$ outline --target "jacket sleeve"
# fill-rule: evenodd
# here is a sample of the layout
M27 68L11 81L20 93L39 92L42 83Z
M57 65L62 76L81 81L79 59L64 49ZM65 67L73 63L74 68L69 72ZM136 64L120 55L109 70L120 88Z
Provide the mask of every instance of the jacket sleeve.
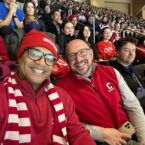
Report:
M4 89L3 84L0 84L0 143L2 141L4 136L7 122L8 116L8 101L6 93Z
M121 75L118 71L114 69L118 79L119 85L120 90L122 97L124 108L126 111L128 115L129 119L129 120L134 127L135 127L136 131L136 133L138 140L141 144L145 144L145 116L143 112L143 110L139 102L136 97L133 93L129 88Z
M120 91L121 94L124 107L128 115L129 119L129 120L133 126L134 126L136 130L136 134L138 139L140 143L144 145L145 143L145 117L143 111L139 102L136 97L129 88L121 75L118 71L114 69L118 79ZM92 125L84 124L86 128L90 131L91 136L96 140L100 141L104 141L103 136L103 128L98 126Z
M83 126L79 121L79 120L75 112L75 109L74 104L72 100L66 91L62 90L61 93L63 95L59 95L62 96L62 100L64 104L64 108L66 112L67 120L67 130L69 143L72 145L96 145L96 144L93 139L90 135L89 133Z
M104 142L104 138L103 129L105 128L94 125L91 125L83 123L85 127L85 128L89 130L91 135L94 139L95 140L99 141L100 142Z

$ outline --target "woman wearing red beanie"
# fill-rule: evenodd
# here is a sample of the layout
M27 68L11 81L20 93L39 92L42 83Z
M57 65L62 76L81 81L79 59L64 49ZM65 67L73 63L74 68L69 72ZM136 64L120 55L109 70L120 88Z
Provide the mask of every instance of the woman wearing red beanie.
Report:
M80 23L78 23L79 19L78 20L78 15L76 14L72 14L74 15L70 15L69 18L70 22L72 22L72 24L73 24L75 29L74 36L77 37L80 29L81 27Z

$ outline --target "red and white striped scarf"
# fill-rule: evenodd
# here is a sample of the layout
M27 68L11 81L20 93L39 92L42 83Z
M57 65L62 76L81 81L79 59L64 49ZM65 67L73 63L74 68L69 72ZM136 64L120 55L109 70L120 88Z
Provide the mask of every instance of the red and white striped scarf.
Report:
M4 137L3 143L0 144L2 145L20 145L18 144L25 145L31 145L31 128L30 115L24 98L22 93L21 92L15 79L15 73L13 72L11 72L10 76L5 79L4 84L5 87L7 92L8 98L8 102L9 106L8 111L8 121L6 131ZM52 135L53 143L54 141L53 145L66 144L68 144L67 139L66 122L66 118L63 105L59 97L59 96L54 87L50 82L47 86L46 85L45 91L49 99L53 106L58 119L57 123L55 119L54 129L56 124L59 124L59 128L61 129L61 134L58 133L54 131L54 134Z

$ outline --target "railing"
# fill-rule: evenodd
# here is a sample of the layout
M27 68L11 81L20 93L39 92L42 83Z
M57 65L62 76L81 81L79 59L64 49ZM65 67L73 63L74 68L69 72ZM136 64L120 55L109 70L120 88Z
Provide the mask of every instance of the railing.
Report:
M145 50L138 47L136 47L137 50L141 50L139 51L145 52Z
M145 36L145 33L143 33L130 29L126 29L126 30L132 31L139 34L143 36ZM138 47L135 48L143 52L145 52L145 50L142 49Z
M143 33L136 31L132 29L126 29L126 30L132 31L141 35L145 36L145 33Z

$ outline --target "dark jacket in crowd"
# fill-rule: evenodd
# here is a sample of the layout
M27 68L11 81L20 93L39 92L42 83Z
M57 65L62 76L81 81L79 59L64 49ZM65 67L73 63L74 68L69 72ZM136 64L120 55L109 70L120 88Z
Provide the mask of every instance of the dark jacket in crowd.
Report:
M143 81L142 83L142 80L138 78L134 72L134 66L132 65L130 65L127 67L122 66L121 64L116 61L112 61L111 63L110 61L110 65L117 69L121 74L128 85L129 87L135 95L136 95L140 102L142 107L145 108L145 85Z
M54 24L50 14L44 14L41 19L44 23L46 31L56 35L56 36L60 34L60 24L57 24L59 28L59 31Z
M67 43L68 43L72 40L76 38L74 36L66 35L63 33L62 33L56 37L56 43L57 43L59 47L58 50L59 54L64 55L65 50Z

